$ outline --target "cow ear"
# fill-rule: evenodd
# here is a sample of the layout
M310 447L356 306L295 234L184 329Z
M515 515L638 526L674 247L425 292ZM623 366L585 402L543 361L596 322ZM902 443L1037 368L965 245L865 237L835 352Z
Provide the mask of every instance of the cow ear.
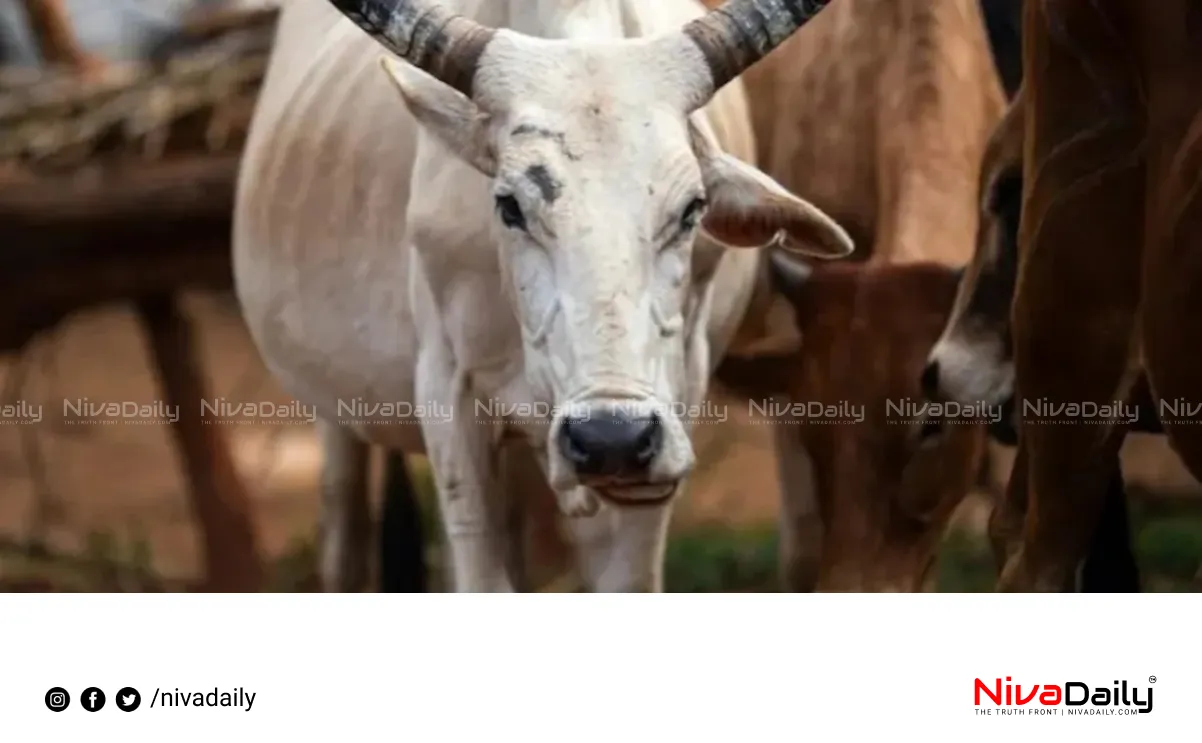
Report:
M474 102L454 89L407 62L381 57L380 62L386 74L419 124L445 144L449 150L487 176L496 176L496 161L488 141L488 117Z
M844 258L853 252L854 246L848 234L832 219L814 205L792 194L765 173L719 150L701 128L690 123L693 145L698 157L707 194L708 207L700 226L711 238L727 246L742 248L766 246L774 241L785 251L819 259Z

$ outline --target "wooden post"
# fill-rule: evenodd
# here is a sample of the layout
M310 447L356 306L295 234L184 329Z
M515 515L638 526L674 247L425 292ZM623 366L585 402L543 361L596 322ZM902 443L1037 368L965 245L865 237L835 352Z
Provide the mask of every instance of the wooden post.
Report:
M173 297L140 300L137 304L140 320L146 331L162 385L166 403L179 411L178 420L171 425L186 470L192 509L201 526L206 590L218 592L254 592L262 589L264 574L247 492L237 471L227 440L220 426L201 420L200 401L207 397L199 356L194 347L191 325Z
M29 22L44 62L49 65L63 65L84 76L94 76L106 68L104 61L86 53L78 42L63 0L23 0Z

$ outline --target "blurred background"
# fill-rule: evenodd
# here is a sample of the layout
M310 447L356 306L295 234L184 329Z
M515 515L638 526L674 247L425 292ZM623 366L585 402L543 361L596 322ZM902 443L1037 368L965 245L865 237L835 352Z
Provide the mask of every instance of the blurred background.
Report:
M274 591L316 590L315 553L320 457L313 426L151 421L95 423L63 410L63 399L152 404L198 396L284 403L289 401L264 368L242 324L230 287L228 231L237 158L272 39L273 3L215 0L0 0L0 303L0 510L0 590L174 591L204 588L206 573L224 566L205 562L202 522L234 532L264 562L263 586ZM677 511L668 552L666 583L669 591L777 591L776 543L777 485L770 430L739 415L747 406L733 404L728 422L698 429L699 470ZM1146 590L1202 589L1202 493L1162 440L1133 434L1123 454ZM990 505L989 486L965 500L949 530L930 589L946 591L990 591L995 573L983 532ZM420 457L409 461L422 500L434 586L441 585L439 534L430 479ZM61 4L73 26L74 40L39 13ZM1006 481L1008 456L995 465L992 488ZM226 504L221 512L204 512L202 494Z

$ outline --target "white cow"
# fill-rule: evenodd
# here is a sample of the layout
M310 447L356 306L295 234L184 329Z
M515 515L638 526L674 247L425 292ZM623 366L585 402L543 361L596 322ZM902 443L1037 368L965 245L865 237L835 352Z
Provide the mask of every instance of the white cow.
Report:
M507 559L511 545L497 507L515 494L504 483L502 450L536 458L576 536L584 578L592 590L661 590L661 564L672 501L695 463L684 407L701 403L709 375L743 316L755 279L759 248L777 239L786 250L822 258L845 257L853 248L847 234L825 215L749 165L754 148L742 87L728 82L799 28L826 0L734 0L708 15L697 0L292 0L285 4L276 48L244 157L237 202L234 257L237 290L253 337L270 369L295 397L318 408L329 449L345 448L351 435L395 450L427 453L434 473L457 591L514 590ZM327 573L347 546L336 513L327 515ZM404 425L383 402L416 408L421 426ZM360 475L333 472L328 493ZM501 447L516 432L529 448ZM371 36L405 60L384 57Z

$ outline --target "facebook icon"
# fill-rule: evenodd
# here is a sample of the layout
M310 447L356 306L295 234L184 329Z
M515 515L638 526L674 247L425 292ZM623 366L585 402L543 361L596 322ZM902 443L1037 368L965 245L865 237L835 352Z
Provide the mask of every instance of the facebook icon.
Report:
M96 712L103 708L106 702L106 698L104 692L100 689L96 687L89 687L82 692L81 697L81 702L83 707L90 712Z

